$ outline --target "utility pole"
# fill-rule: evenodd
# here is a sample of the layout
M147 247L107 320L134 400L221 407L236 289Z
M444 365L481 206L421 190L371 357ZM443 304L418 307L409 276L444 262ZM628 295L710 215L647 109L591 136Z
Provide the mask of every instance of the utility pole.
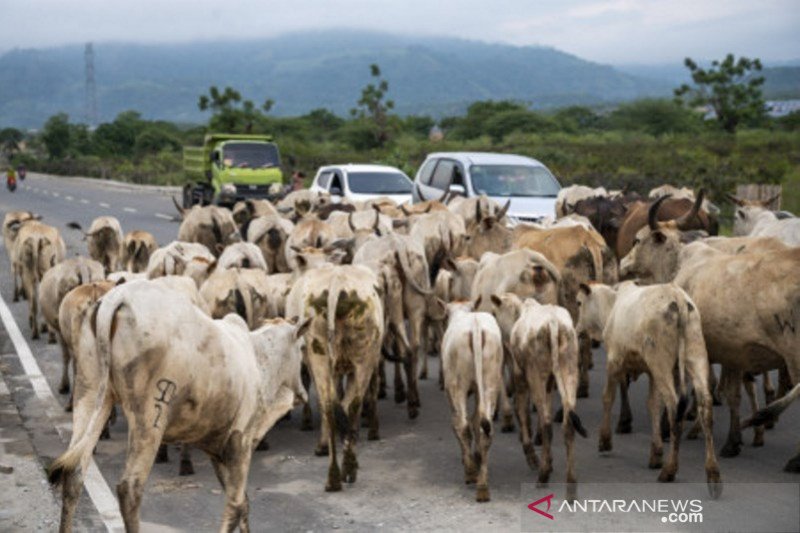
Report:
M91 42L86 44L85 51L85 119L89 128L92 129L97 126L97 108L96 89L93 46Z

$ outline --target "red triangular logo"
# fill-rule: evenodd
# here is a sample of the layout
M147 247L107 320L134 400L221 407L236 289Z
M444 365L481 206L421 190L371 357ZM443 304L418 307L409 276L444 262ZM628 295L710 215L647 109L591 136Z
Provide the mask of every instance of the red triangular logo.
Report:
M554 520L554 517L546 511L549 511L551 507L551 501L555 494L550 494L528 505L528 509L537 513L551 520ZM545 512L536 507L546 501L548 506Z

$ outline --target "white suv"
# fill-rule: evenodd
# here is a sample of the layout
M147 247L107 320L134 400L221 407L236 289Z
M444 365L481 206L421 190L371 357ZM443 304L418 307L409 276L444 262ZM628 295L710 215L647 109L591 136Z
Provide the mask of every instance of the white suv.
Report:
M345 164L343 165L332 165L320 167L312 183L311 190L329 192L336 202L336 197L345 198L351 201L361 201L373 199L380 197L389 197L399 204L410 201L413 183L407 175L398 169L390 166L361 164Z
M546 216L554 218L556 197L561 187L556 178L542 163L534 159L518 155L474 152L441 152L429 154L417 172L414 182L413 194L415 203L442 197L446 190L468 197L478 196L483 194L502 205L511 200L507 215L512 223L523 222L535 222Z

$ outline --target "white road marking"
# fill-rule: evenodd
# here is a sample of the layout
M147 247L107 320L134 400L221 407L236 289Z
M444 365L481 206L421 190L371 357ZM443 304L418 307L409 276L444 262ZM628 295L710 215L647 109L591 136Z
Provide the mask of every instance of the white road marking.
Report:
M136 213L137 211L135 208L125 207L124 206L123 211L131 213Z
M100 207L109 208L112 207L107 203L103 202L99 202Z
M87 200L85 199L80 199L80 203L85 204L89 205L87 204L91 203Z
M65 198L67 201L73 201L74 199L75 198L69 195L65 196Z
M170 220L171 221L173 217L171 216L160 213L155 213L155 217L166 220Z
M61 425L54 422L50 414L51 410L61 411L61 407L52 392L38 364L14 319L10 310L0 295L0 317L13 344L17 355L37 397L48 406L47 413L56 430L63 441L68 441L69 436ZM84 477L84 486L98 511L106 527L109 532L121 530L124 526L116 498L97 467L95 460L91 459Z

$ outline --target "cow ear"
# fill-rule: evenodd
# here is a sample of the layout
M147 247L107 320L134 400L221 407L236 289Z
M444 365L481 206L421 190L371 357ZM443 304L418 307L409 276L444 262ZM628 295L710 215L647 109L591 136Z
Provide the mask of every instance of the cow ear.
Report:
M302 338L305 334L309 328L313 318L309 317L301 323L297 328L294 335L296 340Z
M587 295L587 296L591 294L591 287L585 283L581 283L579 286L580 291Z
M479 309L482 301L482 295L480 295L475 301L473 305L473 310L475 310Z
M297 254L295 258L296 261L299 267L304 268L308 265L308 262L306 258L301 254Z
M502 299L498 296L494 294L493 293L490 297L490 298L494 306L499 307L502 305Z
M220 243L216 243L214 247L217 252L217 253L221 254L224 250L225 246L224 245Z
M654 241L658 244L662 244L667 240L666 236L661 230L653 232L653 237Z

